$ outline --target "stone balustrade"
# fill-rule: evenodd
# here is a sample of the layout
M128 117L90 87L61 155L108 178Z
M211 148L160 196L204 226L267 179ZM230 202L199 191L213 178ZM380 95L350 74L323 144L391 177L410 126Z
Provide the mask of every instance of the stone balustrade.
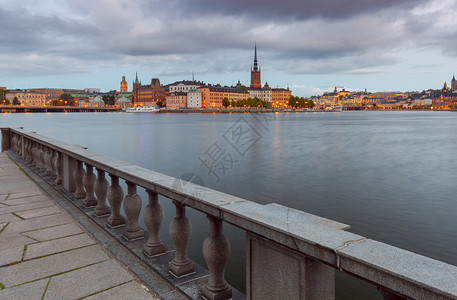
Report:
M457 299L457 267L416 254L348 232L350 226L276 204L263 205L190 183L175 185L175 178L92 152L83 147L57 141L20 128L2 128L2 151L12 151L43 177L62 187L73 201L82 201L84 207L93 209L95 218L112 228L124 227L123 236L127 243L144 242L141 250L145 260L164 256L168 248L159 238L164 212L158 201L158 194L172 200L177 212L169 227L169 233L173 242L174 254L166 264L169 272L179 279L191 275L196 267L186 251L192 232L192 224L186 216L186 208L194 209L206 214L209 221L209 234L203 244L203 252L209 273L208 281L200 287L198 295L208 299L229 299L233 297L232 289L223 276L230 253L230 243L223 233L223 223L227 222L246 231L246 268L247 286L246 295L248 299L334 299L335 268L376 285L385 299ZM138 187L146 189L149 199L142 216L146 225L146 234L139 224L142 200L136 191ZM126 196L118 180L126 181L127 186ZM105 173L111 178L111 184L106 180ZM121 206L126 214L125 218L121 213Z

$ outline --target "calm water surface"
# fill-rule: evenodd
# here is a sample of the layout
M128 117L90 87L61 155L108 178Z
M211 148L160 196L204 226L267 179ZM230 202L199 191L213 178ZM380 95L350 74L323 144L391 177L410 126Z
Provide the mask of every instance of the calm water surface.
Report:
M352 232L452 264L457 266L457 114L450 112L343 112L337 113L236 114L153 114L96 113L0 114L0 127L22 126L43 135L70 143L83 145L94 151L173 176L178 176L187 173L200 175L201 183L212 188L263 204L274 202L351 225ZM225 231L231 242L232 251L226 274L228 281L238 289L245 290L245 257L244 232L226 224ZM337 273L337 299L379 299L375 288L359 281ZM194 229L189 250L192 259L205 266L201 248L209 229L208 220L199 212L188 210ZM161 238L171 246L167 225L174 216L174 209L168 199L160 198L166 214ZM215 171L219 179L201 164L223 153L225 174L220 170ZM250 134L236 135L238 128L250 129ZM146 192L141 191L142 197L146 203Z

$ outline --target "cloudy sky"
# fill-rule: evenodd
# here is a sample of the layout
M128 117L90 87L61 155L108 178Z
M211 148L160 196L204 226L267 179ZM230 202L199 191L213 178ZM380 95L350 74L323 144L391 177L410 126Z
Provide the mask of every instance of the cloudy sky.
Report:
M375 91L396 90L404 91L440 88L445 80L449 82L457 68L457 0L223 0L20 0L0 0L0 85L9 88L33 88L37 87L76 88L94 87L106 91L119 88L120 79L124 73L130 88L136 71L144 84L156 76L165 84L184 79L191 79L193 71L197 80L225 85L235 84L239 80L244 84L248 84L253 57L254 43L257 43L259 64L262 70L262 84L266 81L273 87L290 87L295 95L306 96L319 94L335 86L343 86L347 89Z

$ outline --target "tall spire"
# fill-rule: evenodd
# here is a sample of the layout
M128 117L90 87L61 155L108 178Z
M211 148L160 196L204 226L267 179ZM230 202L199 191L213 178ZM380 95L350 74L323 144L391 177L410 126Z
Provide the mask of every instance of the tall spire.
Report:
M254 62L253 71L257 72L259 70L258 68L257 57L256 44L255 42L255 47Z
M141 84L140 83L138 79L138 75L136 71L136 75L135 82L133 83L137 84Z
M195 81L194 74L194 72L192 72L192 81Z

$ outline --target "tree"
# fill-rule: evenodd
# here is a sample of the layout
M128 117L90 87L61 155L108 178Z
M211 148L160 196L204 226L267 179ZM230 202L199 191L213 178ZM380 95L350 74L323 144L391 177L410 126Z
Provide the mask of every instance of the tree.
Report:
M105 103L105 105L114 105L115 103L115 97L112 95L104 95L103 94L102 99Z
M162 108L163 106L164 108L165 104L163 101L160 100L156 102L156 105Z
M222 105L226 108L230 105L230 102L228 98L226 97L224 97L222 101Z
M5 101L5 105L9 105L12 103L8 100L10 99L6 99Z
M13 100L12 104L15 105L20 105L20 103L17 97L15 96L13 99Z
M71 94L67 93L64 93L60 95L60 99L61 99L63 104L67 105L72 106L74 105L73 96L72 98Z

